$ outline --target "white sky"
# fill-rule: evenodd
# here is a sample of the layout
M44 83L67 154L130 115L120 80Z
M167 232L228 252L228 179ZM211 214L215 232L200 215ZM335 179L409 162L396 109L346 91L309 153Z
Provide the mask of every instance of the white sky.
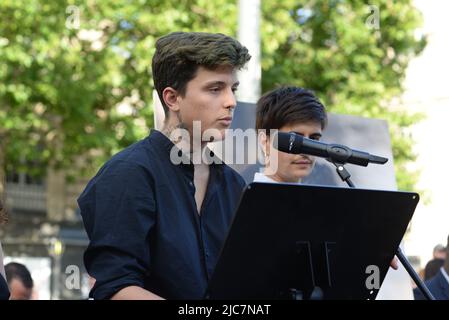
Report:
M414 128L412 133L416 143L414 148L418 155L418 160L414 165L422 170L419 187L428 191L431 197L431 201L429 205L420 204L413 219L411 232L405 243L405 250L408 255L417 255L421 257L423 266L431 257L433 247L439 243L446 244L446 240L449 233L449 167L446 163L449 159L449 18L449 1L443 0L415 0L415 4L422 12L424 16L424 26L422 31L428 35L428 44L422 55L413 60L409 66L405 83L406 91L403 96L404 102L408 109L425 113L427 118Z

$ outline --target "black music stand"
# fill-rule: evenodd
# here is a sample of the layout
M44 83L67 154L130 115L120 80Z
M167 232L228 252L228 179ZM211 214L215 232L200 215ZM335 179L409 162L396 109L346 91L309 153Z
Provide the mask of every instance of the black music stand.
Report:
M251 183L244 192L206 293L205 299L374 299L378 292L419 200L417 193L289 184Z

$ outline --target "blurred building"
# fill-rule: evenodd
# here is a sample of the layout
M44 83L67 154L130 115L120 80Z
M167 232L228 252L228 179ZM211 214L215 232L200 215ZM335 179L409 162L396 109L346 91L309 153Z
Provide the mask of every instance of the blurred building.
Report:
M7 262L16 261L23 263L29 268L36 283L36 299L79 299L86 298L86 274L82 259L84 250L88 242L77 207L76 200L87 181L80 181L76 184L67 183L63 172L48 171L47 175L40 177L32 177L24 173L12 172L7 172L5 189L6 203L10 215L9 223L0 229L0 236Z

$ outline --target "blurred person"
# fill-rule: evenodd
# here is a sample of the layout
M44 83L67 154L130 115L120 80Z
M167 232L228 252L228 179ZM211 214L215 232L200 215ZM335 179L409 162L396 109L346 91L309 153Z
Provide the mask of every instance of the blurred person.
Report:
M10 294L6 279L5 271L3 263L3 252L2 247L0 241L0 300L8 300L10 296ZM7 222L7 218L6 210L3 206L2 202L0 200L0 226Z
M446 253L446 257L443 265L439 269L435 276L425 282L425 283L429 290L437 300L449 300L449 236L448 236L446 248L445 249ZM424 300L425 298L419 289L414 289L414 295L416 300Z
M95 299L202 299L230 225L241 194L246 184L240 175L220 160L216 162L213 153L209 153L214 159L212 164L192 162L196 155L211 151L205 147L211 140L203 137L206 130L218 132L213 141L223 140L225 132L230 126L236 102L235 93L239 84L236 72L243 67L250 58L248 50L233 38L220 34L189 32L174 32L158 39L152 62L152 73L155 87L164 108L166 119L162 131L152 130L149 136L118 153L109 160L88 184L78 200L85 228L90 240L84 259L87 272L96 280L90 296ZM192 139L195 121L201 125L199 143L184 140ZM173 154L187 161L173 162ZM189 137L179 137L180 128Z
M445 248L442 244L437 244L433 250L433 258L436 259L446 259L447 253L446 246Z
M430 260L426 265L424 269L423 275L423 279L426 280L428 280L434 277L439 271L444 264L445 263L445 259L437 258Z
M25 265L19 263L13 262L9 262L5 267L6 278L7 280L11 295L10 300L31 300L33 292L34 283L30 272Z
M423 278L424 280L428 280L432 278L437 274L439 270L443 265L445 261L446 255L446 248L441 244L439 244L434 247L433 252L433 259L428 262L423 270Z

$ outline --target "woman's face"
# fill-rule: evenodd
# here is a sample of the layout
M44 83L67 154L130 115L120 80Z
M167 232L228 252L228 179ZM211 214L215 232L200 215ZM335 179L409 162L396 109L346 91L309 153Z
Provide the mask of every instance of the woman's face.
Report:
M270 137L270 144L267 146L267 139L262 139L262 144L266 155L268 153L269 157L266 157L267 161L265 168L265 174L274 180L279 182L294 183L300 182L305 177L309 175L313 169L315 162L315 157L308 155L286 153L279 151L272 146L273 137ZM309 122L305 123L302 123L286 125L279 129L280 132L294 132L309 139L318 140L321 138L322 134L321 124L317 122ZM274 162L277 156L277 164L270 166L270 161Z

